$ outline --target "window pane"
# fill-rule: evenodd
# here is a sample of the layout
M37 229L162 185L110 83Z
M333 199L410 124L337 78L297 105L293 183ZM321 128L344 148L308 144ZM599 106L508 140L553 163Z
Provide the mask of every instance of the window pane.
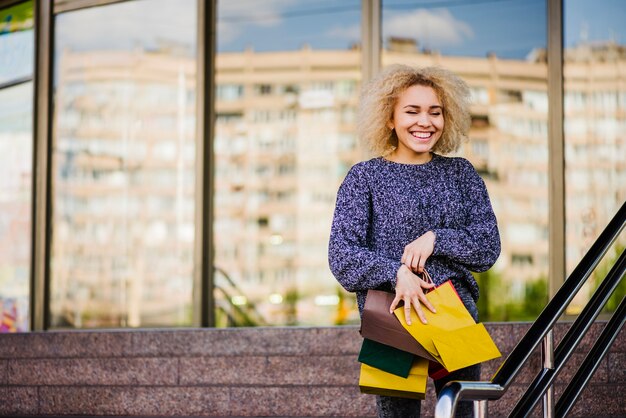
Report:
M473 98L470 141L464 144L457 155L467 158L484 178L498 220L502 242L502 252L497 263L489 272L477 275L481 291L479 306L481 320L487 321L535 319L547 300L548 250L548 176L547 119L546 0L519 0L483 3L448 2L448 7L433 7L434 2L402 1L383 1L383 66L400 63L421 67L435 65L454 71L469 84Z
M258 1L218 2L218 46L216 84L215 175L215 199L214 240L215 244L217 325L305 324L328 325L358 321L354 297L342 290L328 268L327 247L336 191L348 168L361 157L354 131L354 119L360 82L360 51L356 45L360 38L360 0L333 2L327 0L282 2L264 2L264 8L257 7Z
M195 132L196 97L196 0L142 0L125 2L60 14L56 17L54 86L53 203L51 257L51 311L53 327L118 327L191 325L192 281L194 236Z
M566 269L569 275L626 199L626 86L623 81L626 77L626 31L623 26L626 16L625 4L618 0L606 0L601 2L601 7L596 3L579 0L565 0L564 5L565 44L564 61L564 119L566 174ZM579 293L567 312L576 314L589 297L589 293L601 281L626 245L626 233L623 232L596 271L594 279ZM608 309L613 311L626 292L626 283L623 282L609 302Z
M34 58L34 36L33 1L27 1L11 7L0 10L0 89L8 84L12 84L32 78L33 74Z
M31 263L31 212L33 145L32 109L33 95L34 37L33 22L33 2L29 1L12 7L0 10L0 332L28 331L30 318L29 306Z

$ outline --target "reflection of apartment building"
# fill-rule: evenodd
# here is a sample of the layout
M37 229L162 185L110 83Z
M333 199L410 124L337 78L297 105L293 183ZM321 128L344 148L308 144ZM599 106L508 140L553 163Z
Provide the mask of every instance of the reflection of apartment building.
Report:
M582 45L565 51L564 77L566 94L564 100L565 124L566 192L567 224L566 233L567 253L567 270L571 271L617 210L626 200L626 47L612 42Z
M12 331L27 331L29 319L28 306L28 292L30 285L30 241L31 227L30 210L32 175L30 158L23 158L32 156L32 144L28 115L21 107L22 103L16 100L11 103L18 108L13 120L0 119L0 126L13 128L20 133L6 132L0 127L0 152L3 174L0 178L0 235L0 332ZM29 85L25 90L32 93Z
M347 170L360 156L354 133L354 118L358 96L360 53L356 51L314 51L307 48L296 52L256 53L252 51L218 54L217 69L215 156L216 166L215 222L216 264L230 273L269 320L274 323L292 321L287 316L296 314L297 322L332 324L337 314L337 284L330 274L327 265L327 244L336 190ZM297 302L288 302L297 295Z
M492 56L485 58L451 57L434 54L404 53L391 51L383 55L383 65L394 62L400 62L418 66L439 65L456 72L469 84L473 95L472 124L469 141L459 153L468 158L482 175L487 185L499 223L502 241L502 253L496 268L513 287L513 292L522 297L524 281L548 276L548 179L547 136L547 64L541 61L502 60Z
M300 51L265 53L245 52L220 54L217 58L217 95L216 162L219 172L242 171L241 156L232 157L235 148L246 154L248 172L271 172L265 180L253 180L247 184L233 184L230 176L217 174L216 209L216 260L247 283L255 282L253 294L284 292L287 286L294 285L305 295L332 295L337 285L327 268L326 247L334 202L334 194L348 167L366 155L359 147L353 130L360 83L359 51L312 51L306 48ZM384 51L383 65L398 62L417 65L442 65L459 73L471 86L474 96L472 141L460 152L471 160L485 177L502 227L504 253L499 267L506 277L523 285L524 280L547 275L547 134L546 63L426 55L406 50L400 51ZM267 213L250 205L257 198L273 207L273 212ZM239 196L234 213L219 202ZM243 228L231 229L233 219L244 214ZM293 200L281 200L285 185L289 185ZM285 171L280 168L285 159L294 163L293 170ZM308 308L304 318L311 318L307 311L316 307L301 301L301 308ZM248 148L238 147L239 142L248 141ZM244 237L233 235L232 230L242 231ZM289 148L279 147L281 143L294 144ZM324 311L317 306L320 318Z
M333 203L332 194L349 166L363 157L354 134L353 116L356 109L360 79L358 51L313 51L306 48L299 51L263 53L248 52L219 54L217 62L217 109L216 160L220 170L243 170L235 159L224 158L225 153L233 153L234 141L247 141L247 171L270 173L266 179L234 186L227 176L217 176L219 199L230 199L231 194L239 196L237 214L244 212L243 229L228 227L235 217L217 203L217 262L226 265L245 282L255 282L254 293L284 292L291 282L304 292L331 292L335 284L326 267L326 241ZM421 53L403 43L398 47L391 41L391 48L382 54L383 66L397 62L419 66L440 65L459 73L470 85L474 98L471 139L459 153L470 159L486 180L501 227L503 253L496 268L512 286L512 297L522 297L524 281L548 276L548 222L547 67L543 51L535 51L528 60L502 60L492 56L485 58L451 57ZM586 233L593 240L624 199L624 161L617 156L623 155L624 140L617 137L623 118L623 103L608 115L597 135L585 135L585 153L600 157L608 153L613 160L609 164L602 158L588 159L585 164L571 157L572 149L582 152L569 131L570 116L566 122L568 170L568 255L569 272L591 242L578 239ZM599 66L596 58L580 63L570 59L567 65L591 75L589 68L611 67L612 73L602 70L607 95L616 103L624 70L614 61ZM566 113L569 102L598 89L598 83L587 83L583 89L569 81L566 85ZM252 208L249 202L259 198L275 211L268 213ZM295 202L284 198L286 184L295 189ZM597 108L595 94L584 101L586 109ZM579 231L586 219L594 219L593 230ZM280 168L285 159L296 164L287 171ZM231 235L233 230L244 231L244 238ZM228 249L219 246L228 241ZM585 181L573 181L581 176Z
M501 225L503 252L499 265L505 278L513 282L547 275L548 254L547 197L548 178L547 137L547 93L545 51L537 50L532 53L527 61L501 60L494 57L482 58L443 57L435 55L415 55L412 59L403 54L390 53L382 56L392 62L405 62L417 65L441 65L458 73L469 83L474 94L473 124L470 141L463 152L484 175ZM566 51L564 70L565 84L566 218L567 273L571 271L626 198L626 129L626 92L623 82L626 71L626 48L610 43L584 45Z
M0 333L9 330L25 331L29 329L29 308L31 232L32 156L33 149L32 132L32 105L30 100L33 94L33 82L27 82L0 89L0 165L2 174L0 176Z
M190 324L194 231L195 123L195 65L192 59L176 57L164 53L130 52L74 53L65 50L59 60L58 80L55 98L55 137L53 153L53 178L54 202L51 270L52 282L52 319L55 326L120 326L179 325Z
M188 323L187 309L191 301L194 194L194 61L159 53L66 53L61 61L56 102L64 111L56 121L54 161L53 310L55 317L72 322L71 312L93 311L95 315L110 315L110 325L165 323L175 316L177 323ZM269 323L331 324L346 313L336 283L327 266L327 244L335 193L349 166L366 156L355 136L355 116L361 79L359 50L314 51L306 47L298 51L221 53L217 57L216 96L214 229L215 263L233 279L242 294L231 294L233 304L253 304ZM514 298L522 295L524 282L548 275L548 242L547 67L539 52L530 60L451 57L421 53L411 48L397 49L382 52L383 65L398 62L420 66L440 65L459 73L470 85L474 98L471 139L459 153L470 159L485 179L502 229L503 251L496 268L512 286ZM565 68L566 94L568 265L569 270L625 198L626 173L624 133L626 94L620 80L624 78L624 56L613 52L614 59L585 61L569 57Z

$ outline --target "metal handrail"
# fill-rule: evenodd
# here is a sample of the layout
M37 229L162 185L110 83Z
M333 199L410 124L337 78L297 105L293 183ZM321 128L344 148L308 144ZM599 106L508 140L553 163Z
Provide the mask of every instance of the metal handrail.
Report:
M478 401L483 400L494 400L502 397L534 350L556 323L578 291L587 280L602 258L619 235L626 224L626 203L624 203L552 299L503 363L490 381L475 382L457 381L449 382L440 392L435 411L435 418L447 418L454 415L458 401L462 399Z
M598 287L589 301L563 338L555 351L555 368L544 368L540 374L536 377L514 408L511 414L513 416L527 416L532 410L539 399L550 385L572 354L608 300L612 293L618 285L626 270L626 250L620 256L606 277Z
M561 417L566 416L584 389L586 385L605 356L617 336L619 331L626 321L626 296L621 301L617 310L613 315L604 328L593 347L588 354L575 375L571 380L563 392L556 405L556 416Z

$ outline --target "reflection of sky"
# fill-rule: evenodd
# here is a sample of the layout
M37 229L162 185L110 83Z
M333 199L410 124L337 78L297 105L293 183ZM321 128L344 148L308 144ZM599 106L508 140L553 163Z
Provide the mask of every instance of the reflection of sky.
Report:
M532 49L546 46L546 0L441 0L437 1L419 0L383 0L383 40L390 35L418 39L419 47L438 51L446 55L472 56L483 57L488 53L493 53L502 58L524 58Z
M58 83L58 66L61 60L60 55L63 50L82 51L140 50L145 51L173 47L177 50L172 55L183 54L194 57L196 52L197 14L197 0L137 0L61 13L55 17L55 58L54 85Z
M393 36L417 38L422 47L438 50L447 55L484 56L488 52L495 52L499 57L524 58L534 47L546 47L547 0L383 0L383 39ZM300 0L263 0L263 8L256 7L258 0L218 1L218 51L239 51L250 45L257 51L299 49L305 42L318 49L344 49L360 40L360 0L333 1L329 0L306 1ZM586 39L593 41L614 39L622 44L626 41L619 31L626 20L626 8L624 0L602 0L601 5L595 0L565 0L565 38L567 47Z
M495 52L498 56L522 58L535 47L546 47L546 0L383 0L383 39L393 36L415 38L419 40L420 46L438 50L448 55L483 56L488 52ZM230 1L222 0L218 5L218 51L240 51L251 45L256 51L273 50L294 50L307 43L315 49L344 49L360 41L361 0L349 0L338 2L331 0L318 0L313 2L301 0L264 0L262 9L254 6L260 2L251 0Z
M218 51L240 51L249 46L257 51L278 50L291 50L300 49L305 43L316 49L345 49L360 40L361 0L317 0L313 1L295 0L218 0L218 22L217 26L218 36Z
M626 34L624 28L626 21L626 2L623 0L564 0L564 43L566 47L571 47L586 41L601 41L614 40L620 44L626 44Z
M19 79L32 76L33 72L34 58L34 30L27 30L0 35L0 83L13 82Z
M416 38L421 47L440 51L447 55L482 56L489 52L508 58L524 58L533 48L546 46L546 0L383 0L383 39L393 36ZM306 43L315 49L345 49L360 42L361 0L313 0L218 0L218 51L240 51L249 46L258 51L299 49ZM59 14L56 19L56 43L77 50L128 49L140 45L144 48L156 48L161 40L185 43L195 52L195 45L189 45L189 40L195 40L196 0L138 0ZM626 8L623 0L564 0L566 45L578 44L582 39L626 41L619 31L626 20Z
M5 133L12 134L16 132L22 132L27 133L31 131L32 127L32 104L33 106L32 96L33 82L27 82L7 88L0 89L0 134Z
M158 48L160 43L175 43L187 47L190 53L195 53L196 30L196 0L136 0L58 14L55 23L55 42L61 48L69 48L73 50L108 50L131 49L137 47L148 50Z

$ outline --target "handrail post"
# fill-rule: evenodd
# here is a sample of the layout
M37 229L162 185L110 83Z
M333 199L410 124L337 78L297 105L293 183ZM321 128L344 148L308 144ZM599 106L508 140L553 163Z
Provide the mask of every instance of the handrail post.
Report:
M474 417L479 418L487 418L488 415L487 410L487 400L476 400L473 402L474 406Z
M545 336L542 341L542 360L544 369L554 369L554 347L553 330L551 329ZM543 397L543 418L553 418L554 414L554 386L550 385Z

